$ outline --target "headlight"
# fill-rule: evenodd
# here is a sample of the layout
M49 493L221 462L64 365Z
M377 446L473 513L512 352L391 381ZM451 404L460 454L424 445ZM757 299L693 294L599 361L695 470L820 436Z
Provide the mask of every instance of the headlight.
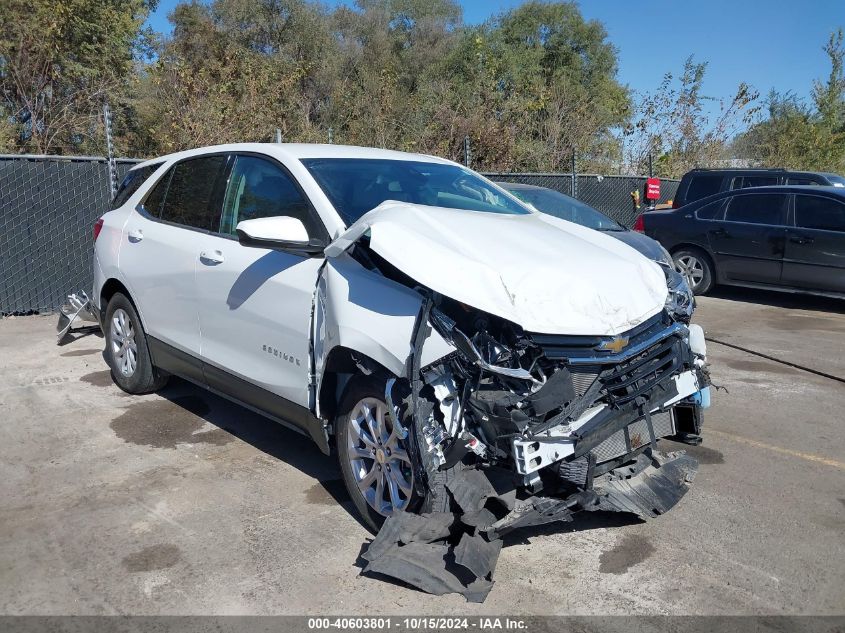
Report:
M677 272L671 264L662 266L666 277L668 292L665 307L674 318L684 322L688 322L693 312L695 305L694 296L684 276Z

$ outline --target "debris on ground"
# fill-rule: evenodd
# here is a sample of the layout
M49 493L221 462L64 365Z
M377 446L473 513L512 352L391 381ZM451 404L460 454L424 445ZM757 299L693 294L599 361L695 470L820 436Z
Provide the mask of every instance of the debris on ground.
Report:
M519 499L515 484L507 485L507 471L495 468L459 468L445 484L450 502L450 511L418 514L403 512L389 517L362 556L368 563L362 572L386 575L434 595L460 593L470 602L483 602L493 587L493 576L503 544L501 538L512 530L554 522L569 522L577 511L611 510L634 513L645 519L656 517L673 507L687 491L698 466L697 461L683 453L662 453L650 450L640 454L634 464L606 474L595 480L593 489L579 491L565 497L535 496Z

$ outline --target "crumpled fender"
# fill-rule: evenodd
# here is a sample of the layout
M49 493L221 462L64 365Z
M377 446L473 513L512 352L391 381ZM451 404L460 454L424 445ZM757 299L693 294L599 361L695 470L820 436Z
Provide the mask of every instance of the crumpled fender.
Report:
M356 351L380 364L396 376L404 375L405 362L410 353L410 342L415 322L423 299L419 293L364 267L347 254L327 260L318 282L315 309L314 359L319 392L327 358L334 348L340 346ZM454 348L434 331L424 344L422 356L422 367L452 352Z

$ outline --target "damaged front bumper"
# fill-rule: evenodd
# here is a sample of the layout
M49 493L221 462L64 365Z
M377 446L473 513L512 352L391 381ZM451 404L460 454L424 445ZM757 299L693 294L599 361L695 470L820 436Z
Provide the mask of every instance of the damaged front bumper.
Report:
M392 381L385 396L416 460L415 484L428 501L427 512L412 519L404 513L390 517L365 555L367 570L393 576L432 593L459 592L474 601L483 600L489 590L502 536L516 529L572 519L575 512L599 510L629 512L648 520L669 511L684 496L697 470L697 461L683 453L662 453L657 440L669 438L694 444L700 441L702 411L709 403L709 380L703 330L677 321L665 311L621 337L574 337L531 335L491 318L459 321L444 313L430 296L422 307L411 343L405 391L398 394ZM418 366L422 347L432 328L457 351L427 367Z

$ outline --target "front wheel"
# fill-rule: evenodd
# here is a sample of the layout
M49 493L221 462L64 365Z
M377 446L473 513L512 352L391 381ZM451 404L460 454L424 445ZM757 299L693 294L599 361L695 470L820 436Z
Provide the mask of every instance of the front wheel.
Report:
M695 295L704 295L714 286L714 272L708 256L698 249L688 248L683 248L673 254L673 259L677 270L685 279Z
M367 526L375 532L380 528L385 519L393 514L416 508L419 500L414 491L413 469L405 441L394 426L385 399L385 378L374 375L354 378L347 388L335 421L335 440L344 482L355 506Z

